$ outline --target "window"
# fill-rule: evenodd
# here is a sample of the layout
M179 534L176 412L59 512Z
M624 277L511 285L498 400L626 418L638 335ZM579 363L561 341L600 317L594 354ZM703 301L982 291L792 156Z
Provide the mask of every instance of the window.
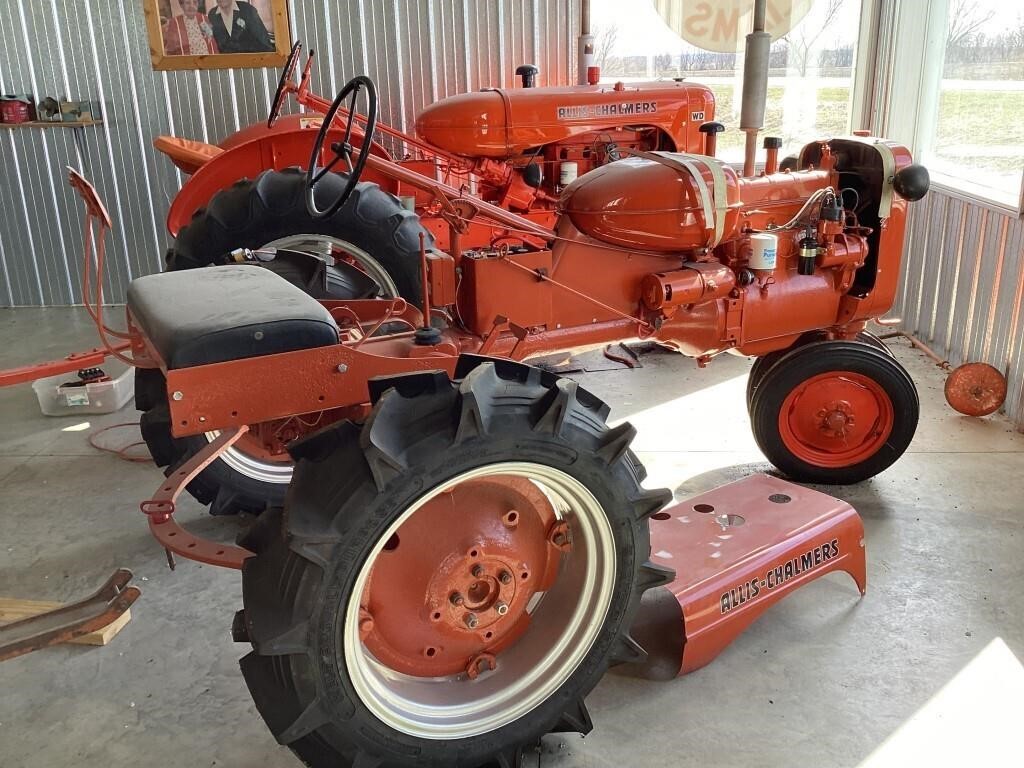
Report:
M916 159L928 166L934 185L951 194L1011 214L1020 214L1024 179L1024 13L1021 5L998 0L923 0L913 3L882 3L879 24L882 34L873 102L875 113L871 125L882 135L899 140L911 149Z
M619 0L592 0L593 32L595 36L595 63L601 67L602 82L682 77L707 85L716 94L716 119L727 127L718 140L718 155L729 162L743 161L744 134L738 130L742 88L743 44L751 24L748 14L753 0L644 0L630 4L628 14ZM773 19L782 23L778 9L784 8L800 20L772 43L765 127L760 135L783 138L782 156L797 153L808 140L851 132L851 118L857 68L857 44L862 6L861 0L769 0L768 31L772 32ZM701 47L687 40L701 41Z
M1024 8L1001 0L947 0L945 37L941 42L941 79L934 86L937 96L930 115L924 115L921 157L938 182L1019 210L1024 169Z

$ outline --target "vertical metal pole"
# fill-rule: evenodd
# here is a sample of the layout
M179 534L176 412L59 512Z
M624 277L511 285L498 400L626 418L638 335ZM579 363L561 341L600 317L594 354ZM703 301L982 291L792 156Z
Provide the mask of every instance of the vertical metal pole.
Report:
M754 176L754 171L758 132L763 128L767 94L769 60L771 40L770 34L764 31L767 0L755 0L752 32L746 36L743 90L740 127L746 135L743 176L750 177Z
M577 84L584 85L588 83L588 68L593 66L594 56L594 38L591 32L591 15L590 0L580 0L580 35L578 39L578 63Z

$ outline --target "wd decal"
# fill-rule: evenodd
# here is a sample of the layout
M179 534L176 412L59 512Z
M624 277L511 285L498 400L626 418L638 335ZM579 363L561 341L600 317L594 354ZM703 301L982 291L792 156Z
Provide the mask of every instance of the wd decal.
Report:
M838 539L833 539L774 568L759 578L754 578L735 587L722 594L720 600L721 613L723 614L757 597L762 591L768 592L799 575L815 568L839 555Z
M705 117L705 111L691 111L691 121L697 122L698 121L704 121Z
M651 114L658 112L657 102L651 101L588 105L578 105L557 107L557 120L571 120L613 116L629 116Z

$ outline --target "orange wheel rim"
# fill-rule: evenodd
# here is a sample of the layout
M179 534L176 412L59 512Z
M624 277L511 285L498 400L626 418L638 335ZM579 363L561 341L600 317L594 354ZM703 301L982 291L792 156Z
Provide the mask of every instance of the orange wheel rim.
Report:
M548 588L556 575L560 550L551 543L558 517L545 494L527 479L509 476L473 480L445 490L397 530L376 562L361 605L360 637L373 655L392 669L411 676L432 677L467 672L474 676L488 664L526 630L530 618L526 610L533 595Z
M878 382L862 374L846 371L834 371L817 375L802 382L790 392L783 402L778 421L779 434L787 449L797 458L809 464L830 468L853 466L871 458L881 449L892 433L895 415L891 398Z
M601 503L581 480L546 464L519 461L494 463L466 471L415 498L377 538L360 567L344 607L340 655L355 694L377 719L402 733L432 739L464 738L490 732L516 721L554 695L578 669L600 635L617 592L617 549L614 526Z

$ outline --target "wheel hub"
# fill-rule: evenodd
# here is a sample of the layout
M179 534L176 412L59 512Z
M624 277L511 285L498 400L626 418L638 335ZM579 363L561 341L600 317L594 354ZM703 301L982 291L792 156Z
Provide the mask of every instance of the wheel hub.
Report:
M558 518L546 495L529 480L510 476L474 480L441 492L395 532L374 566L370 583L363 594L361 615L371 619L370 630L360 635L368 650L391 669L417 677L434 677L467 671L481 655L496 657L529 627L528 609L534 595L545 590L556 577L558 559L563 551L549 541L548 531Z
M846 437L848 428L855 426L855 421L851 404L845 400L831 402L817 413L821 419L820 427L827 437L840 438Z
M518 610L512 613L511 608L516 603L517 581L513 574L514 568L506 559L484 555L477 547L461 558L453 570L439 569L428 588L428 602L435 604L448 603L442 619L448 626L461 631L483 631L504 620L514 622L525 606L517 606Z
M892 402L882 386L870 377L852 371L834 371L813 376L795 387L783 402L779 416L779 433L789 450L797 457L816 466L837 467L853 465L874 455L888 438L893 426L894 416Z

